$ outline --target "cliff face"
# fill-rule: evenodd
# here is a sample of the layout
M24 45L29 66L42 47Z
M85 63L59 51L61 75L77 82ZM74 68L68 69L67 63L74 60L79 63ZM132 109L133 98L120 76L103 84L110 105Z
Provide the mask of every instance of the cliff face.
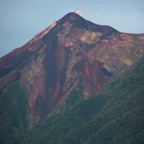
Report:
M27 94L28 104L30 111L29 118L30 126L45 119L51 111L63 101L74 88L81 89L83 93L82 97L85 99L89 98L89 96L97 93L112 77L116 75L135 62L144 54L144 34L130 34L122 33L108 26L103 26L94 24L84 19L78 15L74 13L69 13L61 19L55 22L42 32L37 35L31 40L21 48L16 49L10 53L0 59L0 92L1 94L5 92L6 88L14 82L19 81L21 85L25 90Z

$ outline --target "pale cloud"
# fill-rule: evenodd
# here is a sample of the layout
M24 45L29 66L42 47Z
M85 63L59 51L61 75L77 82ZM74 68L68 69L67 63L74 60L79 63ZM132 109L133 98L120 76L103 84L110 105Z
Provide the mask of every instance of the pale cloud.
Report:
M76 13L80 15L81 16L83 16L83 10L81 9L76 9L75 12Z

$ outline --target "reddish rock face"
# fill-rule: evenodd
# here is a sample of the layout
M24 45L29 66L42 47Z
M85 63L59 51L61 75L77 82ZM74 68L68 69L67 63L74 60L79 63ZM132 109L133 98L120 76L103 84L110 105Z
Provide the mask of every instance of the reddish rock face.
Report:
M51 25L45 30L36 36L30 41L22 47L15 50L0 59L0 92L2 93L6 87L15 81L19 80L27 92L28 98L28 103L30 110L29 120L30 122L30 126L45 119L55 107L59 105L68 95L74 88L81 89L83 92L82 99L86 99L95 94L114 76L132 64L140 58L144 53L144 34L135 35L131 34L121 33L114 29L108 26L103 26L94 24L84 19L78 15L74 13L69 13L61 19Z

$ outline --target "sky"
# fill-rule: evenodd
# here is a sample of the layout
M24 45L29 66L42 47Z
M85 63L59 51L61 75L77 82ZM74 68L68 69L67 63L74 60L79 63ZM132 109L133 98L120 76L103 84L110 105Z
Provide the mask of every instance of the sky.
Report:
M61 18L65 15L70 12L74 12L79 11L84 18L97 24L108 25L122 32L131 33L144 33L144 0L0 0L0 57L6 54L12 50L18 47L22 46L37 34L43 30L55 21Z

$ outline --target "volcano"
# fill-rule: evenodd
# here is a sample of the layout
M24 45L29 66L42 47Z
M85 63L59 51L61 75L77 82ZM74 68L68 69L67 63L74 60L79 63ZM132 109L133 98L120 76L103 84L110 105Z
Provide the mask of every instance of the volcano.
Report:
M83 100L88 99L93 95L94 95L106 85L110 80L115 78L118 74L123 72L125 69L133 64L144 55L144 34L133 34L123 33L109 26L99 25L86 20L77 14L75 13L69 13L59 20L53 23L47 28L36 36L23 46L14 50L1 58L0 59L0 94L10 96L9 89L10 86L13 92L18 89L22 89L22 93L18 93L19 96L24 95L26 98L26 107L28 115L28 122L29 127L33 127L36 124L45 120L53 111L57 107L66 99L73 90L82 91L81 98Z

